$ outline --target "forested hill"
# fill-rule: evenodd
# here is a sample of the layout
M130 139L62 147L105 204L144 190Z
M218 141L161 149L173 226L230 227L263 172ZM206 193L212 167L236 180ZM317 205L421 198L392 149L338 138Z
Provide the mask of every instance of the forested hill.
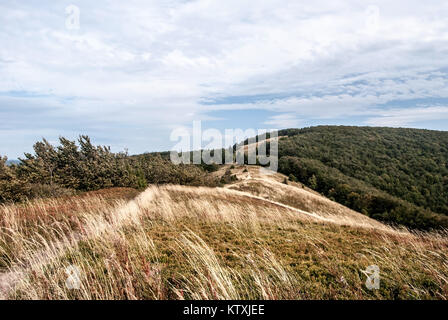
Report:
M380 220L424 229L443 226L448 228L448 132L414 129L369 127L319 126L308 128L279 130L279 136L288 136L281 139L279 145L279 170L294 179L298 179L314 189L337 201Z

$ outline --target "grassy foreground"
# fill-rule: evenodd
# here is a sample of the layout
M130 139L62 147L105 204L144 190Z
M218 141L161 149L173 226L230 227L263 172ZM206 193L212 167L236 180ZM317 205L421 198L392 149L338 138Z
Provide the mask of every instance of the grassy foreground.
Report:
M151 187L131 200L135 193L132 189L116 189L79 196L35 201L25 204L0 207L0 298L9 299L448 299L448 235L444 233L413 233L388 227L330 201L297 185L281 185L278 177L266 178L254 176L252 169L244 176L238 171L238 182L225 188L212 188L175 186ZM379 265L381 281L380 290L370 290L365 287L366 275L362 272L370 265ZM80 289L68 289L66 268L71 265L79 267L81 284Z

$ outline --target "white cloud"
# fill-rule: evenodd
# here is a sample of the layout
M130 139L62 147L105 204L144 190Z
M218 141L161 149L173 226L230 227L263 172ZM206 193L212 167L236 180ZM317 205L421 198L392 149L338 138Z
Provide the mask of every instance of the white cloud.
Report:
M377 116L371 118L366 121L366 124L376 126L381 126L402 127L411 126L416 123L420 122L436 120L448 120L448 107L444 106L437 107L426 107L418 108L396 109L392 109L378 112Z
M378 105L411 99L448 98L448 62L445 55L448 50L448 3L442 0L421 2L416 0L372 1L366 4L353 0L339 2L328 0L303 1L287 0L281 2L270 0L253 2L248 0L144 1L132 0L124 2L92 1L75 1L80 10L80 30L67 30L65 25L67 1L51 1L27 2L3 1L0 5L0 79L1 103L11 91L36 94L22 97L42 116L49 120L45 131L34 123L19 119L19 113L5 111L8 104L0 104L4 121L35 129L37 138L50 130L55 133L69 127L74 132L83 132L91 128L104 128L103 136L112 128L121 135L120 142L134 143L136 135L146 133L149 128L170 129L177 126L190 125L193 119L205 119L210 110L255 108L281 113L268 118L265 123L275 126L296 126L308 119L327 119L352 116L370 116L379 110ZM272 98L253 98L239 104L203 105L200 101L235 96L258 96L272 94ZM135 144L135 150L165 148L167 146ZM22 144L15 149L10 147L4 152L17 153ZM46 108L49 102L56 110Z
M301 121L297 118L295 114L282 114L274 116L273 116L269 118L269 120L264 122L264 124L266 124L275 128L295 128L300 126L301 125Z

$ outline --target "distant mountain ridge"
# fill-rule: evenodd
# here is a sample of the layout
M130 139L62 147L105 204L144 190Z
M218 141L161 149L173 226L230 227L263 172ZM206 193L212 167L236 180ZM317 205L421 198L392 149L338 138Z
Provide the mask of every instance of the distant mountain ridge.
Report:
M11 165L20 163L20 161L18 160L12 159L14 160L7 160L6 163L7 165Z

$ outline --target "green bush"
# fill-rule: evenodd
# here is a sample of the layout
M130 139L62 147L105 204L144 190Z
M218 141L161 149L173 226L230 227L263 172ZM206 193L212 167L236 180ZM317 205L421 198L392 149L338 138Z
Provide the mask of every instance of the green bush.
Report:
M198 185L216 186L218 181L210 176L201 166L189 165L174 165L168 158L158 154L147 154L136 156L130 156L126 153L113 153L107 146L94 146L88 136L80 136L77 143L61 137L59 147L52 146L48 141L44 139L33 146L34 154L27 153L19 164L8 167L6 164L7 158L0 158L0 202L15 201L38 197L55 196L72 193L76 191L89 191L112 187L129 187L139 189L144 189L150 184L165 184ZM213 170L213 165L208 169Z

